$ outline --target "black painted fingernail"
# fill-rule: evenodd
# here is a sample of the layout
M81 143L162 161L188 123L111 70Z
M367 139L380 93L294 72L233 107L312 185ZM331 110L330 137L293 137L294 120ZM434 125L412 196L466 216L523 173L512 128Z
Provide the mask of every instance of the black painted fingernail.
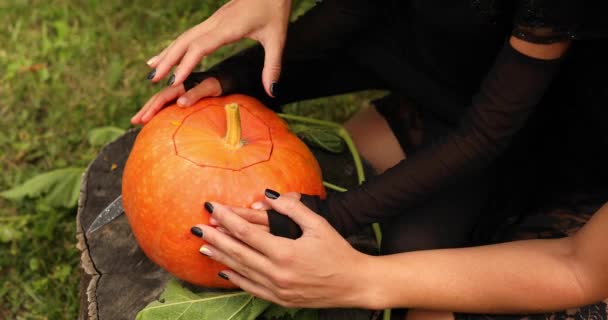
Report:
M213 205L209 202L205 202L204 205L205 210L210 214L212 214L214 209Z
M203 234L202 228L201 230L199 227L192 227L190 231L191 231L192 234L198 237L202 238Z
M172 74L168 80L166 85L169 86L173 84L175 80L175 74Z
M229 280L229 278L225 273L221 272L220 273L219 271L218 276L224 279L225 280Z
M147 76L146 79L149 80L153 79L156 74L156 69L152 70Z
M271 189L266 189L265 192L265 196L269 198L275 200L273 199L278 199L280 196L281 195L277 192Z
M278 92L278 82L273 82L270 87L270 92L273 97L276 97Z

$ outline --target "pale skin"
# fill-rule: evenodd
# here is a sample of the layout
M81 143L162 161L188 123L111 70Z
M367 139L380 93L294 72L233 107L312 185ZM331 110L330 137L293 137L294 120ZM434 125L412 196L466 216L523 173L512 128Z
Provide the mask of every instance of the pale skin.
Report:
M232 268L225 272L233 283L256 296L287 306L298 307L358 307L376 309L399 307L468 312L514 313L556 310L595 302L608 296L608 254L602 247L608 240L608 207L604 205L578 234L564 239L523 241L473 248L423 251L378 257L368 256L355 250L322 218L309 210L298 201L299 195L290 192L275 200L270 199L253 205L253 209L230 208L216 202L211 226L198 225L203 231L206 251L212 258ZM291 2L275 0L233 0L210 18L186 32L147 63L158 71L151 81L158 81L167 75L172 67L177 66L174 83L151 98L131 121L135 124L145 124L169 101L178 99L178 105L187 106L204 97L221 95L222 91L217 79L209 78L187 92L181 84L200 59L224 44L246 37L258 40L265 47L266 57L262 81L269 95L270 85L279 78L280 59L284 44ZM406 157L384 120L372 109L367 109L346 124L363 156L369 160L378 172L382 172ZM290 217L301 226L304 235L295 241L268 234L266 215L259 211L272 208ZM510 44L522 53L538 59L554 59L563 55L569 46L567 42L548 45L537 45L511 37ZM376 127L374 141L383 141L383 148L378 149L368 143L370 125ZM409 315L420 318L439 315L420 311Z
M279 80L281 69L281 60L291 8L291 0L232 0L225 4L210 17L204 21L183 33L166 48L146 62L156 72L150 81L158 82L170 73L171 68L175 67L175 80L169 87L152 97L130 121L134 124L146 124L167 102L178 98L178 105L189 106L203 97L221 95L221 89L218 81L211 77L186 93L182 83L203 57L207 56L222 46L246 38L258 41L264 47L265 57L262 80L267 93L272 96L271 85Z
M400 307L480 313L516 313L554 311L597 302L608 296L608 252L604 247L608 240L608 205L604 205L583 228L574 235L566 238L550 240L529 240L469 248L419 251L385 256L369 256L355 250L321 217L312 212L293 196L284 195L275 200L266 199L264 204L292 218L303 230L303 236L296 240L276 237L250 223L241 216L228 207L214 202L213 220L225 230L220 232L212 226L196 225L203 230L206 251L212 258L232 268L224 272L234 284L259 297L290 307L355 307L377 309Z

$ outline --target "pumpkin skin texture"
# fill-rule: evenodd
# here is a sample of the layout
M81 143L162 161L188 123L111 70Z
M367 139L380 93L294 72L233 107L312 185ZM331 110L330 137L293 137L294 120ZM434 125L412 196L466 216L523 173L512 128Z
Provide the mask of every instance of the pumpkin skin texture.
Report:
M264 199L264 190L268 188L281 192L293 191L325 197L320 168L315 158L305 144L289 131L287 125L273 112L251 97L240 95L204 99L189 108L182 108L175 105L165 108L143 127L136 140L125 167L122 182L123 205L130 225L140 247L151 260L180 279L199 286L233 288L232 283L218 277L217 273L228 268L197 252L205 241L192 235L189 229L196 224L207 224L210 216L204 209L204 201L214 201L231 206L248 207L254 202ZM236 135L231 144L227 142L227 126ZM230 113L224 105L238 103L238 111ZM240 135L234 131L235 123L227 124L229 118L236 120L237 130L240 117Z

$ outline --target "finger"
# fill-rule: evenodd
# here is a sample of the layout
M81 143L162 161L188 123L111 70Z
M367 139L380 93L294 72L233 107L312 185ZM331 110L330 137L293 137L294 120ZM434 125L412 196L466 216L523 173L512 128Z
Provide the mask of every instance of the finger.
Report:
M192 71L197 64L201 61L205 54L204 54L197 44L191 44L184 55L174 73L175 77L173 84L173 86L181 84L187 77Z
M242 218L253 224L262 225L268 226L268 216L265 211L255 210L246 208L234 207L230 207L231 210Z
M167 52L160 58L158 63L155 68L157 72L151 80L153 82L157 82L168 74L172 67L177 64L185 54L188 47L188 43L184 40L184 36L180 36L167 50Z
M237 239L257 250L267 257L273 257L276 252L276 245L288 240L286 239L277 237L256 228L250 223L233 212L229 208L218 203L212 203L213 209L213 217L218 221L220 225L226 229Z
M275 191L266 189L265 193L267 202L273 209L282 214L286 215L299 225L304 233L309 229L313 229L318 227L320 223L326 222L322 217L313 212L301 202L297 199L293 197L282 196Z
M282 197L288 197L293 198L297 200L300 200L301 196L301 193L295 192L289 192L281 194Z
M240 262L236 259L230 255L209 244L204 244L199 250L200 253L218 262L227 266L247 278L267 286L271 285L271 281L267 277L263 275L259 272Z
M182 83L201 60L205 56L209 55L223 45L233 42L238 39L233 39L223 32L204 33L202 36L192 40L192 42L188 45L185 53L181 59L180 63L175 72L175 78L172 85L176 86Z
M277 86L280 76L281 71L282 55L284 47L284 39L274 38L266 42L263 43L265 52L264 66L262 74L262 80L268 96L276 97L277 91Z
M209 220L209 224L213 226L217 226L216 229L217 230L221 232L226 234L231 235L229 231L220 226L218 226L219 224L217 221L212 218ZM269 226L255 224L254 227L259 229L265 232L270 232Z
M231 282L245 291L257 297L271 302L280 303L280 299L277 298L270 289L243 276L231 270L223 270L222 272L228 279L227 281Z
M151 68L155 68L160 62L166 54L169 49L175 42L176 41L172 41L169 45L158 54L147 61L147 63Z
M143 124L142 120L141 119L142 117L155 102L157 100L158 96L162 94L164 90L162 91L157 93L150 98L138 112L135 116L132 117L131 122L134 124Z
M267 201L268 200L264 201L260 201L254 202L251 206L252 209L257 210L262 210L266 211L272 208L271 207L270 205L266 203ZM288 193L284 193L280 196L288 197L292 197L299 200L301 198L301 194L297 192L286 192Z
M141 117L149 107L149 106L153 100L155 100L159 93L158 93L154 95L144 104L144 105L131 119L131 123L134 124L141 124Z
M252 209L257 210L268 210L271 208L269 204L268 206L265 202L257 201L258 202L254 202L251 206Z
M181 87L168 87L164 89L153 99L150 100L149 105L145 107L145 109L141 115L140 122L144 124L150 121L168 102L173 101L177 97L185 91L182 85Z
M177 101L178 105L183 106L191 106L199 100L206 97L211 97L220 96L222 92L221 86L218 80L214 76L206 79L194 87L183 94Z
M211 257L237 270L253 270L250 272L256 272L263 274L272 269L270 261L264 255L228 234L221 232L210 226L201 224L194 226L203 231L202 239L206 241L215 251L211 251Z
M184 52L188 45L197 35L202 33L209 29L208 27L211 17L201 23L189 29L183 33L168 46L159 54L148 61L150 66L155 68L159 66L167 56L170 52L177 48L183 48Z

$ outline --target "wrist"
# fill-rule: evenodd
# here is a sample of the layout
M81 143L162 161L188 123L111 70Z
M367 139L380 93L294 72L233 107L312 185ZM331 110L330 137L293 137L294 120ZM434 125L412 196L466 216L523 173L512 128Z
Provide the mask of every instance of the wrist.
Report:
M352 285L349 291L351 293L347 305L351 307L361 308L373 310L382 310L386 304L386 290L382 288L382 280L378 278L382 277L382 273L379 268L381 261L378 256L372 256L357 252L356 263L348 267L349 276L346 280Z

